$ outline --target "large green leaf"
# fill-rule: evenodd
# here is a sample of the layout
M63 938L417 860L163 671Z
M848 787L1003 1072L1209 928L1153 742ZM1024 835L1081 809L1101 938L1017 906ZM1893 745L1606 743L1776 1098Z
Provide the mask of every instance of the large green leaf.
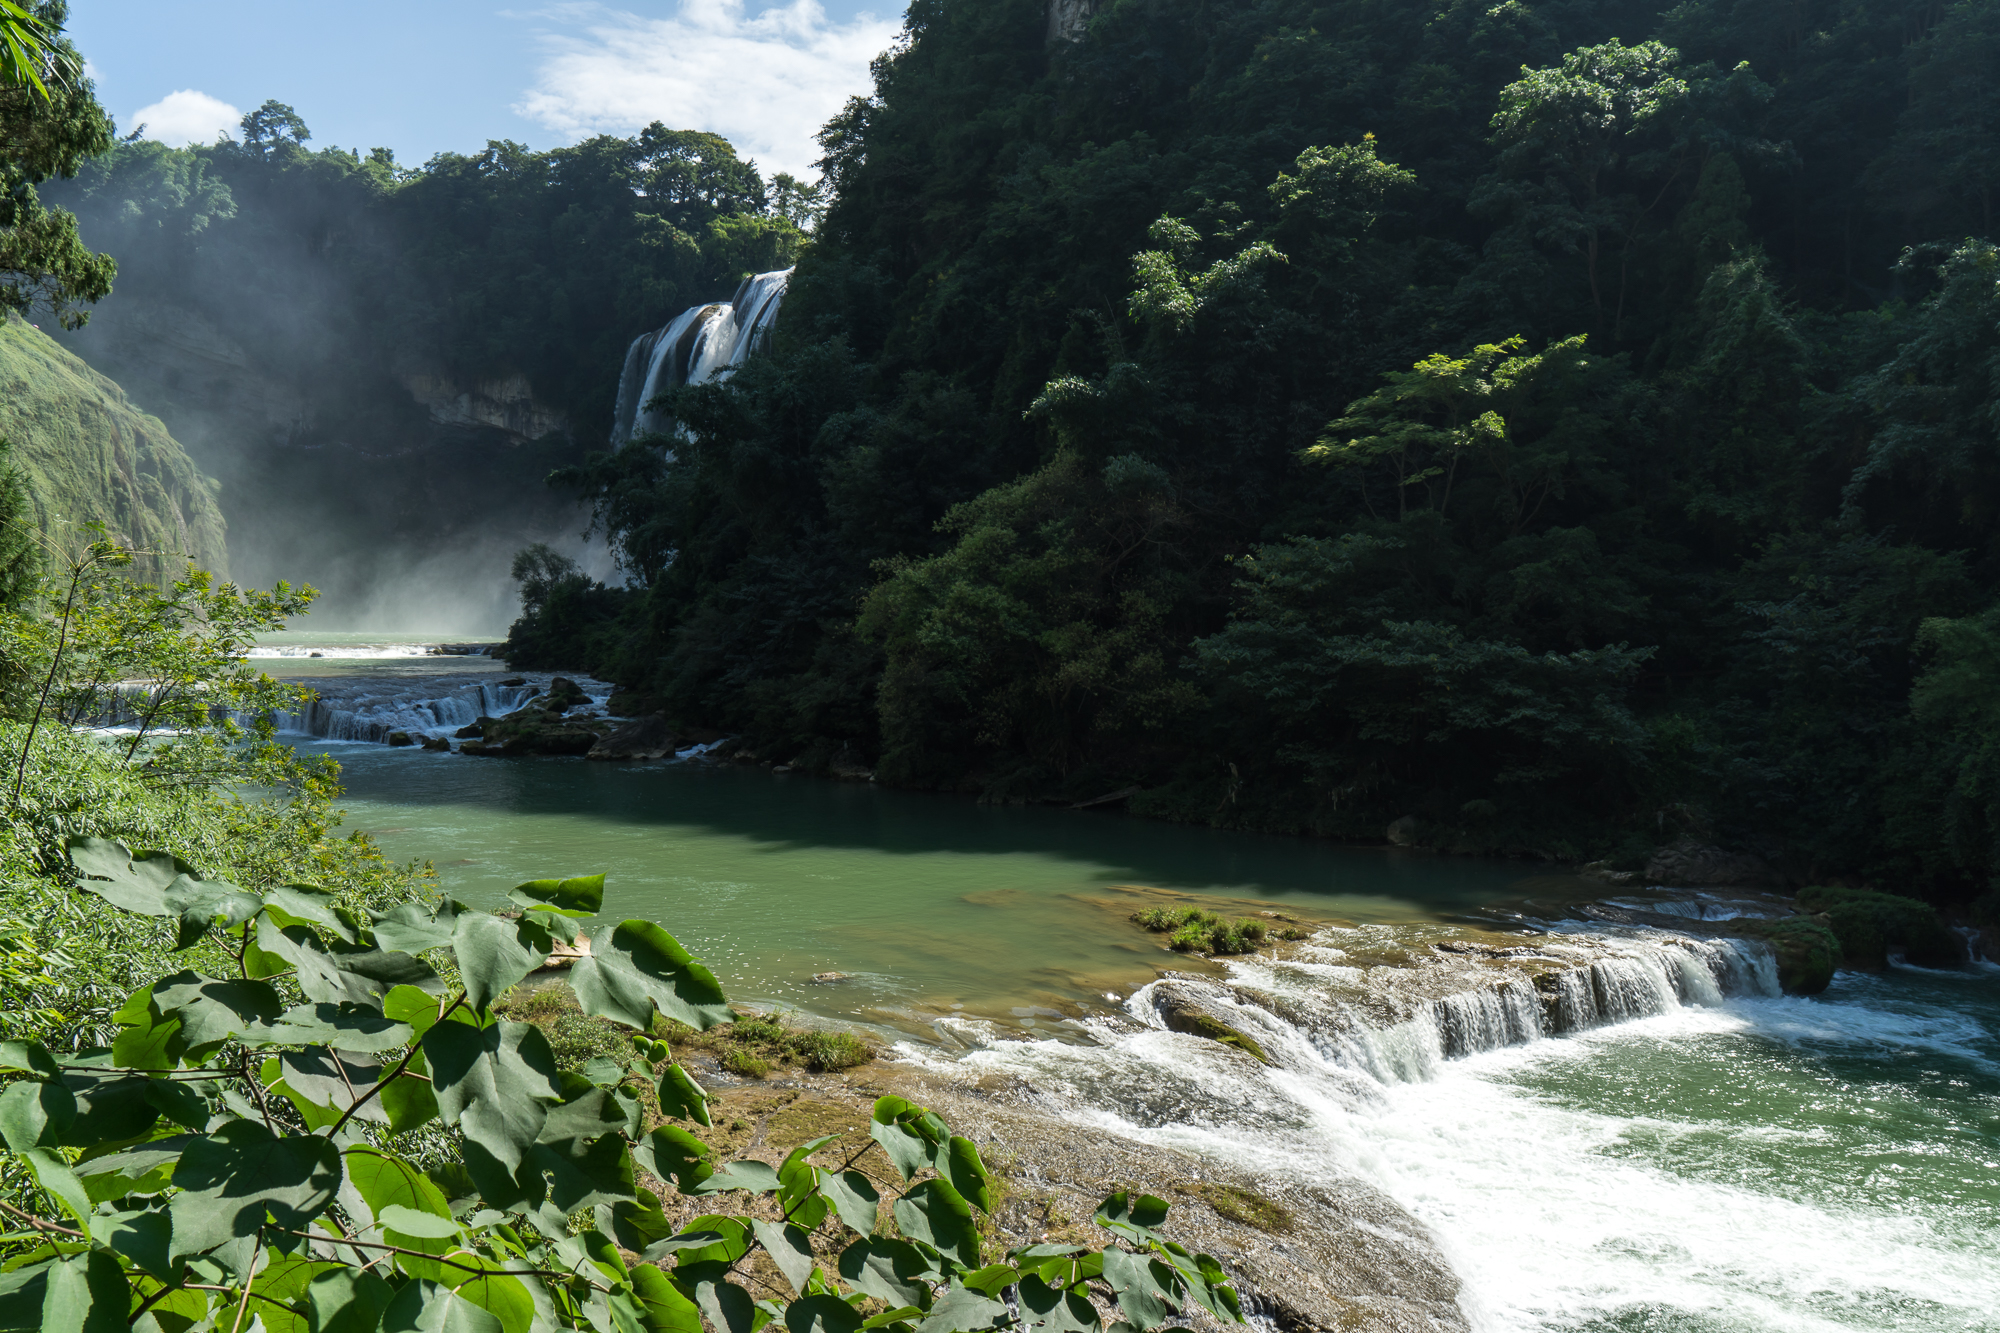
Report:
M670 1124L655 1129L634 1151L634 1156L639 1165L661 1179L671 1181L682 1193L691 1193L714 1173L713 1148L687 1131Z
M416 903L405 903L380 913L373 913L372 934L381 948L415 954L450 945L461 905L447 899L431 911Z
M504 1333L531 1333L536 1320L536 1302L522 1278L495 1271L487 1271L481 1275L457 1278L452 1284L458 1296L494 1316L500 1323ZM490 1262L483 1257L461 1250L458 1259L483 1268Z
M1155 1196L1120 1191L1106 1198L1095 1213L1094 1220L1098 1225L1127 1240L1143 1245L1156 1237L1155 1229L1165 1220L1169 1212L1169 1204Z
M441 1113L432 1089L428 1066L422 1051L415 1051L404 1070L388 1082L377 1095L393 1134L407 1133L429 1122Z
M56 1146L64 1141L64 1135L76 1118L78 1111L77 1099L71 1090L60 1082L24 1081L8 1086L0 1096L0 1134L11 1151L21 1153L37 1147Z
M57 1078L61 1072L58 1063L42 1045L36 1042L0 1041L0 1070L21 1071L48 1078Z
M418 1278L409 1282L395 1293L381 1317L379 1333L507 1333L499 1318L442 1284Z
M832 1204L844 1225L864 1236L874 1233L878 1215L879 1195L867 1177L855 1170L837 1175L831 1172L821 1172L819 1190Z
M1134 1254L1114 1246L1103 1252L1103 1276L1116 1295L1120 1309L1127 1321L1143 1333L1161 1325L1175 1312L1169 1302L1173 1292L1172 1272L1148 1255Z
M406 1045L416 1036L410 1025L387 1017L367 1007L350 1004L317 1003L291 1007L276 1021L248 1033L245 1044L259 1046L324 1044L350 1053L374 1053Z
M941 1252L953 1256L966 1267L977 1267L979 1257L979 1237L970 1204L945 1181L933 1179L916 1186L895 1203L893 1212L899 1228L906 1237L924 1242Z
M703 1215L688 1222L681 1229L681 1234L692 1235L707 1233L715 1234L719 1239L704 1246L680 1251L678 1267L689 1268L706 1263L733 1264L747 1253L751 1244L751 1235L745 1220L723 1215Z
M483 1010L545 962L554 945L546 929L529 919L511 920L490 914L469 913L457 919L452 946L468 1000L476 1010Z
M185 1058L199 1062L230 1038L240 1039L279 1018L286 1009L279 991L267 982L237 978L215 978L184 970L155 982L151 990L151 1009L162 1018L176 1019L182 1024L177 1038Z
M496 1022L480 1026L453 1020L436 1023L423 1037L422 1049L431 1068L433 1091L445 1120L459 1125L473 1145L499 1163L510 1175L519 1169L546 1122L548 1104L560 1100L554 1057L540 1031L527 1023Z
M785 1310L785 1324L790 1333L858 1333L863 1317L850 1305L836 1297L827 1295L811 1295L791 1302Z
M904 1181L932 1163L937 1151L948 1143L949 1131L942 1120L933 1113L900 1097L890 1095L877 1099L872 1112L870 1134L883 1148Z
M1016 1288L1024 1327L1037 1333L1089 1333L1099 1327L1100 1321L1094 1308L1085 1296L1065 1289L1052 1288L1034 1276L1024 1276Z
M712 1125L706 1092L679 1063L674 1063L663 1072L658 1087L659 1103L664 1114L688 1118L706 1127Z
M166 903L165 890L182 876L199 879L198 872L164 851L133 853L121 842L90 837L70 837L66 843L68 858L83 877L79 886L126 910L150 916L179 915Z
M354 1117L385 1124L389 1117L379 1103L379 1097L360 1100L385 1072L379 1063L361 1058L354 1053L333 1051L323 1046L309 1046L302 1050L284 1052L277 1058L282 1079L292 1092L316 1104L344 1113L360 1102Z
M643 1031L651 1031L654 1005L665 1015L702 1031L733 1018L722 990L711 973L699 963L664 929L647 921L625 920L607 938L593 939L592 954L572 967L571 985L586 1014L604 1017Z
M782 1225L761 1220L752 1220L752 1228L757 1239L795 1291L803 1295L809 1278L817 1264L808 1233L798 1225Z
M333 894L317 887L302 885L281 885L264 891L264 900L294 918L342 930L344 926L337 913L337 901Z
M383 1314L395 1294L387 1281L373 1271L344 1267L317 1276L311 1281L305 1299L315 1333L376 1333Z
M107 1252L96 1250L67 1257L50 1267L41 1313L42 1333L125 1333L131 1298L129 1285L117 1261Z
M887 1302L892 1306L926 1306L932 1297L924 1279L933 1274L934 1267L929 1258L906 1241L893 1238L865 1236L843 1249L838 1262L839 1275L853 1288Z
M605 876L600 874L559 880L551 879L533 881L519 885L509 893L510 899L525 907L556 912L573 917L585 917L597 914L602 908Z
M342 1177L341 1155L332 1141L312 1135L278 1136L259 1122L239 1119L189 1143L173 1176L181 1191L172 1201L175 1256L201 1254L233 1239L254 1234L267 1215L280 1226L301 1230L331 1203Z
M172 1254L171 1216L163 1201L156 1200L141 1208L125 1210L102 1210L92 1213L87 1227L93 1240L154 1276L168 1282L180 1278L182 1266L175 1263Z
M63 1145L87 1149L134 1140L146 1134L159 1118L158 1101L151 1095L156 1081L143 1075L109 1074L84 1070L64 1071L62 1082L76 1097L77 1113L64 1135Z
M652 1264L640 1264L632 1270L633 1293L640 1308L639 1315L646 1333L703 1333L699 1311L692 1301L680 1292L662 1270Z
M224 881L204 882L183 875L171 884L163 896L164 905L178 918L175 950L183 950L194 944L213 926L229 930L251 919L264 907L263 899Z
M353 1147L342 1154L348 1179L372 1213L379 1215L387 1208L398 1207L426 1214L447 1222L453 1217L444 1193L422 1170L398 1157L375 1147Z
M962 1197L982 1211L991 1212L990 1174L980 1157L976 1145L970 1140L961 1136L952 1136L945 1147L935 1154L934 1163L939 1172Z

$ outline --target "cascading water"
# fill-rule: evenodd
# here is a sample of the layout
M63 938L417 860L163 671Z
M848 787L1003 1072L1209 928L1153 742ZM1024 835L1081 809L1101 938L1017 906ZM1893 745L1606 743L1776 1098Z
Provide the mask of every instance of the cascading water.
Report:
M777 317L792 269L757 274L743 281L730 301L689 308L664 327L636 338L628 348L619 381L611 444L615 449L640 436L670 433L674 424L666 414L650 406L656 398L673 388L728 378L765 340Z
M413 690L384 689L384 682L371 682L345 691L325 689L302 710L278 714L275 721L279 732L337 741L384 742L392 732L403 731L414 737L445 737L483 717L498 717L520 708L539 690L531 685L511 686L481 682L464 684L440 693L435 685Z

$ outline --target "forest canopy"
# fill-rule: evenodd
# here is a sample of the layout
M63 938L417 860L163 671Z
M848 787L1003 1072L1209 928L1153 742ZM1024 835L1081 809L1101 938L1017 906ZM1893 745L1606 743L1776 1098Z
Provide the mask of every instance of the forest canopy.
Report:
M1376 839L1393 819L1432 845L1644 863L1657 844L1690 834L1760 852L1801 874L1856 874L1947 897L1982 892L1994 867L2000 778L1985 706L1955 706L1993 640L2000 310L1993 204L2000 177L2000 13L1988 4L1523 3L1105 0L1076 42L1054 42L1034 0L917 0L903 40L821 137L828 209L800 259L772 351L727 383L677 392L680 437L640 443L567 471L621 552L631 587L601 588L579 574L542 589L513 633L515 660L597 669L691 722L737 731L778 763L867 762L880 779L1016 799L1084 799L1135 786L1134 810L1222 824Z

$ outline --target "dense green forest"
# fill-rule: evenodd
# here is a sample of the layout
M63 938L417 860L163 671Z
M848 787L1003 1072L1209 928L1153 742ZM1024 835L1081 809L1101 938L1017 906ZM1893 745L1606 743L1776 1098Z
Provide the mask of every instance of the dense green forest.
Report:
M75 215L81 241L117 257L116 290L69 343L161 418L221 487L237 568L255 581L312 574L339 611L364 615L368 594L425 560L458 550L466 558L429 581L450 586L483 565L503 583L507 554L530 536L580 529L583 521L541 485L545 474L608 436L619 361L630 339L697 301L725 298L745 272L785 266L812 211L812 190L785 176L768 183L717 136L652 127L630 138L603 137L544 153L508 141L403 168L387 150L314 149L310 128L291 107L273 101L244 117L238 136L179 150L142 138L142 125L42 192Z
M772 351L725 385L678 391L683 438L622 449L559 477L594 501L633 586L538 576L513 639L517 660L590 668L656 694L670 715L740 732L777 760L872 762L879 780L1023 799L1083 799L1136 785L1135 811L1226 825L1372 839L1407 815L1422 843L1644 863L1655 845L1690 834L1763 854L1794 875L1846 875L1958 900L1985 889L2000 828L2000 611L1992 604L2000 518L2000 255L1990 241L2000 169L2000 9L1981 3L1519 3L1119 0L1098 5L1079 41L1050 44L1040 4L918 0L872 89L823 129L828 211L800 260Z

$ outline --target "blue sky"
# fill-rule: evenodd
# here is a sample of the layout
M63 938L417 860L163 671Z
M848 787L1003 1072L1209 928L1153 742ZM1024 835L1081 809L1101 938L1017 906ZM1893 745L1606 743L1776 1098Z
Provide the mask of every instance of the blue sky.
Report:
M814 131L849 95L866 90L866 62L891 41L901 22L901 0L795 0L780 6L757 0L669 0L508 6L475 0L355 0L335 5L287 0L73 0L69 31L91 67L100 99L126 133L144 119L150 135L170 142L205 141L269 97L292 105L312 129L314 146L394 149L400 162L415 164L440 151L469 151L500 137L548 148L599 132L627 133L652 120L722 133L769 170L808 173Z

